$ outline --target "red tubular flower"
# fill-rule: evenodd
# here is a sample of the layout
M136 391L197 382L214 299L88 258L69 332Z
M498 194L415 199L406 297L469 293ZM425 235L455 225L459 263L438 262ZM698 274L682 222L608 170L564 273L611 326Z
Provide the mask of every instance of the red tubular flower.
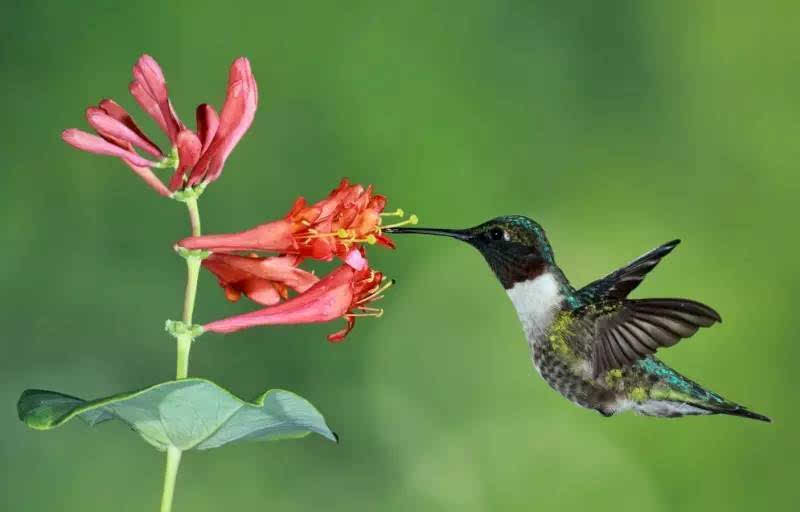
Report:
M257 86L249 62L246 58L238 58L231 67L228 81L227 96L218 120L212 108L207 106L208 112L198 112L198 131L203 131L205 136L203 140L203 152L188 178L188 186L194 186L201 182L210 183L218 178L228 156L252 123L257 106L258 98ZM201 118L205 124L201 130Z
M364 244L379 244L393 248L393 242L381 232L388 226L381 224L384 216L404 216L402 210L390 213L383 213L386 203L386 197L373 193L371 186L352 185L345 179L324 199L309 206L301 196L283 219L263 224L239 233L197 236L185 238L177 244L186 249L197 249L215 252L250 251L277 252L328 261L335 257L344 258L352 249ZM390 226L417 223L417 217L412 214L407 220Z
M197 132L190 131L178 117L169 98L165 77L158 63L148 55L143 55L134 66L130 92L144 111L150 115L170 140L172 151L167 155L143 133L124 109L111 100L102 100L98 107L87 108L87 120L98 135L93 135L77 129L69 129L62 132L62 139L74 147L88 152L119 157L161 195L168 195L176 191L214 181L219 177L227 157L252 123L257 105L257 86L247 58L237 58L232 65L228 79L227 96L220 116L206 103L197 108ZM150 168L174 166L175 170L167 188L156 176ZM136 148L149 154L158 161L153 161L141 156Z
M371 270L360 251L352 251L345 258L344 263L304 292L278 305L212 322L203 326L203 330L221 333L228 333L257 326L313 323L327 322L339 318L344 318L346 322L345 328L328 336L331 342L341 342L354 326L355 318L361 316L382 316L383 310L367 306L372 302L381 298L384 291L390 286L391 282L383 283L384 277L381 273Z
M267 306L276 304L288 298L288 288L303 293L320 280L315 275L296 267L299 262L297 257L289 256L265 258L250 256L241 256L226 254L214 254L203 260L202 265L216 276L228 299L235 303L243 294L256 303Z

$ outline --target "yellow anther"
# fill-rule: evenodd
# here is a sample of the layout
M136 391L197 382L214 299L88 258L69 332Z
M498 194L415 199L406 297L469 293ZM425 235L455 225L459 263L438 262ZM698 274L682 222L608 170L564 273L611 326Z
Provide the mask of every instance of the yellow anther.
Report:
M376 238L373 234L369 234L365 239L366 243L373 245L377 243L377 239Z
M337 231L336 236L343 239L351 238L352 234L347 230L343 228L341 228Z
M403 211L400 207L393 212L383 212L379 215L384 216L397 216L402 218L405 214L404 209Z
M381 229L399 227L410 224L412 225L416 225L419 219L415 214L411 214L408 219L392 224L386 225L382 225L378 228Z

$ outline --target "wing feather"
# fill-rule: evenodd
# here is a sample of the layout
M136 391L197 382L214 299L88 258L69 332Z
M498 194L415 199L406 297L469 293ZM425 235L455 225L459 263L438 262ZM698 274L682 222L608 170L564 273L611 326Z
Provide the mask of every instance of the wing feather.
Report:
M672 251L681 241L676 239L666 243L648 252L621 268L589 284L576 293L582 304L588 304L610 299L625 299L631 291L637 287L647 274L659 263L661 259Z
M622 368L654 353L661 348L675 345L682 339L692 336L701 327L707 327L721 321L719 314L711 308L701 303L684 299L636 299L590 306L586 311L587 320L594 322L595 333L592 357L593 371L595 377L611 369Z

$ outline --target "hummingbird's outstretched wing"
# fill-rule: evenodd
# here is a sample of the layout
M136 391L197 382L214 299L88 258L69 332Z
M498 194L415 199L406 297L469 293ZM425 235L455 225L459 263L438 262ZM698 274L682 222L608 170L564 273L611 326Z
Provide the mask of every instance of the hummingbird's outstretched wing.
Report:
M594 325L592 352L593 376L597 377L607 370L626 367L636 361L656 352L659 348L672 346L682 339L690 337L701 327L709 327L722 319L714 309L701 303L685 299L637 299L635 300L618 300L592 304L582 308L581 314L584 321Z
M624 299L632 290L636 288L646 275L650 271L658 264L661 259L672 251L681 241L677 239L666 243L646 253L625 266L589 284L578 291L577 297L582 305L595 303L610 299Z

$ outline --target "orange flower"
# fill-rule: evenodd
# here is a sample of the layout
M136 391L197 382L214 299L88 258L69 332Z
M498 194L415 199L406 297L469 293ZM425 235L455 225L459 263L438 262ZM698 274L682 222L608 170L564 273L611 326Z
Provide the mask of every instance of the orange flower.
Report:
M299 198L283 219L266 223L238 233L188 237L177 244L186 249L205 250L215 252L254 251L277 252L328 261L336 257L343 258L353 249L365 244L378 244L393 248L393 241L382 233L384 228L417 223L416 215L412 215L405 221L389 225L382 225L383 218L389 216L404 216L402 210L385 214L386 197L373 193L371 186L352 185L344 178L338 187L331 192L328 197L309 206L303 197Z
M327 337L332 342L341 342L353 328L356 318L362 316L380 317L384 311L368 305L381 298L383 293L393 282L384 282L384 275L371 269L363 255L363 251L353 250L345 256L345 262L329 274L302 293L278 305L212 322L203 326L203 330L221 333L228 333L256 326L314 323L325 322L344 317L347 326Z

